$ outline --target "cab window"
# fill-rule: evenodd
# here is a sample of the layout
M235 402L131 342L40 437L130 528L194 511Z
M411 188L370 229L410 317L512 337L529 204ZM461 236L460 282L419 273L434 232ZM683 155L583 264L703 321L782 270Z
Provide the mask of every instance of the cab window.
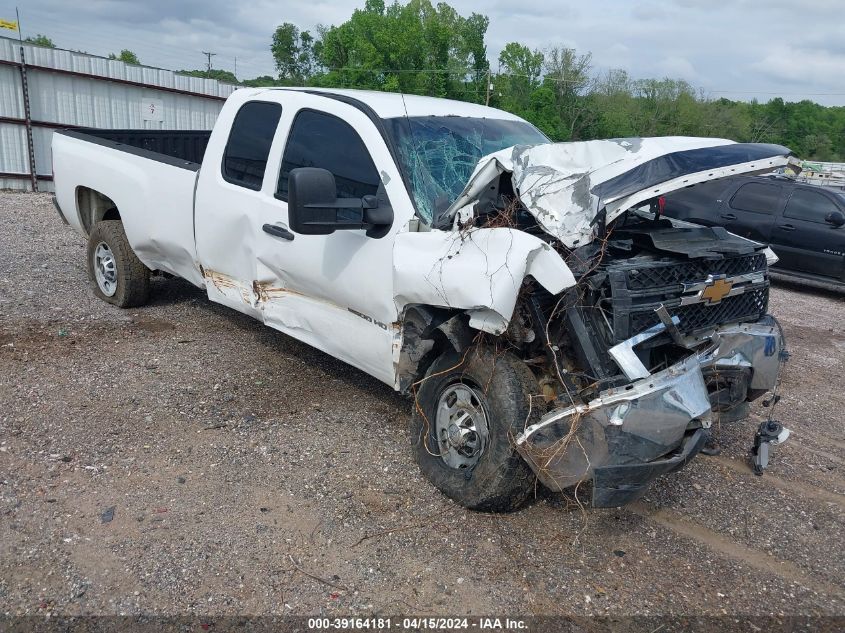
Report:
M261 189L263 179L272 141L276 131L282 110L281 104L255 101L244 104L236 114L224 152L222 168L223 177L227 182L256 191Z
M776 212L780 193L780 186L776 185L760 183L747 183L739 188L730 201L730 207L737 210L771 215Z
M788 202L783 216L791 218L806 220L819 223L825 223L825 219L829 214L840 210L835 203L823 194L805 189L800 188L795 190Z
M293 168L316 167L326 169L334 175L336 184L336 198L361 198L366 195L375 195L379 189L380 178L371 157L359 135L348 123L332 115L310 110L302 110L294 119L284 153L276 193L277 198L287 201L288 191L288 177Z

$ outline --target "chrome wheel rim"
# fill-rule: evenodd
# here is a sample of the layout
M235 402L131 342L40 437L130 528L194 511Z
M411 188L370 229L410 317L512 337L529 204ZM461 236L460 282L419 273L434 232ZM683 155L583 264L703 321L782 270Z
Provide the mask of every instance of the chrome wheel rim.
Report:
M447 387L439 398L435 420L435 429L440 456L448 467L459 469L465 469L475 466L483 454L486 447L489 433L488 419L480 396L476 389L464 383L457 383Z
M109 246L104 242L100 242L94 250L93 259L93 265L96 281L101 292L106 296L113 296L117 288L117 274L115 257Z

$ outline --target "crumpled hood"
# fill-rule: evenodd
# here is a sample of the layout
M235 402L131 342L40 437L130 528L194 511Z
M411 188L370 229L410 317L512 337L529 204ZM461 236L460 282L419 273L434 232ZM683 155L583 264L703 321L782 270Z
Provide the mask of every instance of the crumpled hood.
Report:
M474 204L503 173L511 172L514 190L542 228L570 248L588 243L593 239L595 219L602 208L606 209L606 222L610 222L625 211L650 199L690 185L731 175L769 171L790 164L799 164L788 148L775 144L739 143L724 139L685 137L655 137L602 140L510 147L480 159L461 196L444 213L449 218L464 207Z

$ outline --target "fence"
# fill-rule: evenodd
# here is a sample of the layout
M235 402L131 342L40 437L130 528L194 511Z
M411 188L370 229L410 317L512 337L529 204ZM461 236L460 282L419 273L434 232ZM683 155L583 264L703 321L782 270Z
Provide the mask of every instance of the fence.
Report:
M184 75L168 70L130 64L74 51L41 47L0 36L0 189L52 190L51 140L53 129L85 127L136 129L211 129L225 98L238 87L215 80Z

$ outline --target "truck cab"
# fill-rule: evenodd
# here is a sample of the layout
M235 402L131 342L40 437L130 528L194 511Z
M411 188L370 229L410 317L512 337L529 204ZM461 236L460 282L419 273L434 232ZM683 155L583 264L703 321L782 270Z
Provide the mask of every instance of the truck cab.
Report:
M418 216L413 186L406 185L406 174L399 169L407 160L406 126L417 117L458 116L439 100L368 92L365 108L340 95L310 91L268 90L240 95L226 107L210 139L206 155L222 157L221 167L200 170L195 204L204 211L196 227L196 247L210 297L307 342L394 385L393 349L399 312L393 296L395 238ZM291 230L289 176L296 168L322 168L334 177L333 199L360 199L374 195L379 209L390 211L391 218L379 227L376 237L358 220L358 229L313 231L297 234ZM548 142L534 127L510 115L501 122L515 128L511 135L485 140L488 126L478 123L476 131L492 152L516 143ZM480 121L488 119L492 109L461 103L461 115ZM466 181L481 154L465 158L463 174L457 173L454 179ZM347 209L346 213L353 222L362 210ZM402 124L393 129L390 122L398 117ZM232 244L249 244L251 248L231 248ZM462 165L454 163L450 168L459 173Z

